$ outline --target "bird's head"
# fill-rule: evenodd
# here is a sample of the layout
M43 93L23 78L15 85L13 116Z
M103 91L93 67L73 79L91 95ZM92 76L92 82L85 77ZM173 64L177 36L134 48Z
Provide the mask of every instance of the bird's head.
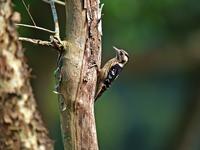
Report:
M129 57L128 53L124 50L123 49L119 49L113 46L113 47L116 51L116 57L119 62L120 63L124 65L128 62L129 58Z

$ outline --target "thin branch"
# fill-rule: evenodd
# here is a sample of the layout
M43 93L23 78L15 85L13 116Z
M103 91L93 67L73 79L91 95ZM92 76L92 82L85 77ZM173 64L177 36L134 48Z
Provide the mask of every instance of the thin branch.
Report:
M54 2L63 6L65 6L65 2L58 0L54 0ZM50 3L49 0L41 0L47 3Z
M34 39L23 37L19 37L19 40L22 41L28 42L31 43L38 45L46 46L51 47L53 47L52 43L48 41L44 41L39 39Z
M25 24L15 24L18 26L26 27L40 30L51 33L55 34L55 31L50 30L45 28L36 26Z
M26 4L24 1L25 0L22 0L22 2L31 20L35 27L36 25L36 24L29 10L29 6L28 8Z
M52 12L54 22L55 28L55 33L56 31L55 36L59 38L60 38L60 31L59 26L58 17L55 5L54 1L56 0L50 0L50 2L49 0Z

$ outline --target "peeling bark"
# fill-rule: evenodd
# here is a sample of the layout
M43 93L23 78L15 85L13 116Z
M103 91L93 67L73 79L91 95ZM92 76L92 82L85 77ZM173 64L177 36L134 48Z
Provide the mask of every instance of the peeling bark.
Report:
M66 0L66 14L67 18L66 29L66 41L64 41L64 51L61 55L61 59L58 63L59 72L58 79L60 80L58 94L59 92L59 98L61 110L61 123L62 129L63 139L65 150L98 150L98 146L94 113L94 98L97 78L97 74L95 68L90 66L95 63L100 65L101 61L101 24L99 20L101 15L101 11L99 8L99 1L97 0L89 1L91 0Z
M17 12L13 13L11 9L11 0L0 0L0 115L0 149L6 150L9 149L13 149L17 150L26 149L40 150L47 149L53 149L53 143L48 136L48 132L44 126L38 111L36 107L36 103L32 93L32 89L29 82L30 72L26 63L25 64L24 56L21 44L18 40L14 23L15 22L20 20L20 16Z

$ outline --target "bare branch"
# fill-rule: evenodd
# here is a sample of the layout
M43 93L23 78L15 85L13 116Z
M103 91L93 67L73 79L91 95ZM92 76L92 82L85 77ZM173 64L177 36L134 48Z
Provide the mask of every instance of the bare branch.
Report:
M56 31L55 36L58 38L60 38L60 32L58 18L56 9L54 1L56 0L49 0L50 4L53 17L55 28L55 33Z
M40 30L51 33L55 34L55 31L50 30L45 28L36 26L25 24L15 24L18 26L26 27Z
M23 37L19 37L19 40L22 41L28 42L31 43L38 45L46 46L51 47L53 47L52 43L48 41L44 41L39 39L34 39Z
M24 0L22 0L22 2L31 20L35 27L36 25L36 24L30 12L29 7L27 7L26 2L25 4Z
M65 2L58 0L54 0L54 2L63 6L65 6ZM41 0L47 3L50 3L49 0Z

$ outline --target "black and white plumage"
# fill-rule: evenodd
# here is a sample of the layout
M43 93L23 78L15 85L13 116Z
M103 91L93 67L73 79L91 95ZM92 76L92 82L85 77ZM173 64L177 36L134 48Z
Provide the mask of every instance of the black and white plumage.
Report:
M98 74L97 89L95 99L95 101L102 95L104 91L110 87L112 83L119 75L125 65L128 61L129 60L129 56L127 52L121 49L119 49L115 47L113 47L116 51L116 57L112 59L111 59L106 63L102 69L98 69Z

